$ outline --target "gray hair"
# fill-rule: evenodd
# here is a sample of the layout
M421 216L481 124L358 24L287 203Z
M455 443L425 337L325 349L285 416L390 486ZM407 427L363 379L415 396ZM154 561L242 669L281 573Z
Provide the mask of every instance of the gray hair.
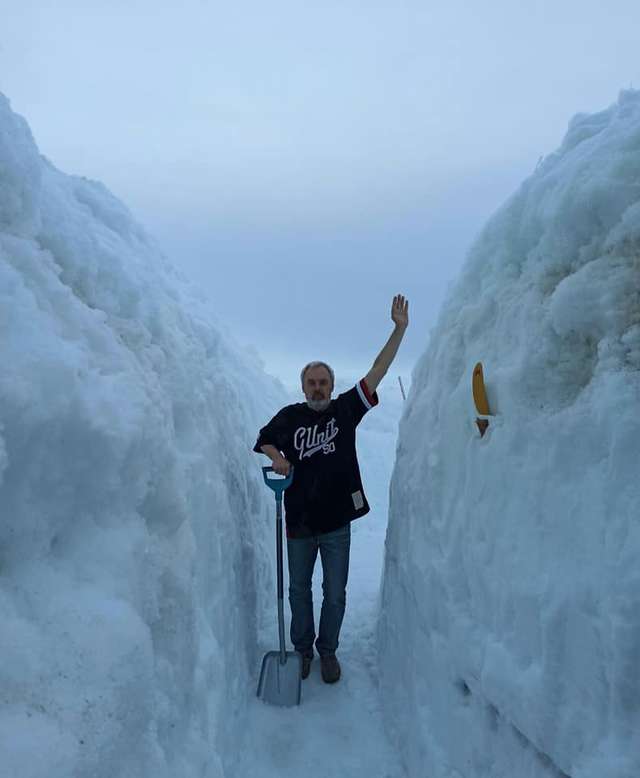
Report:
M322 367L326 368L330 375L331 379L332 390L335 384L335 379L334 372L330 366L326 363L321 361L312 361L305 366L302 370L300 376L302 386L304 387L304 381L306 373L309 369L318 367Z

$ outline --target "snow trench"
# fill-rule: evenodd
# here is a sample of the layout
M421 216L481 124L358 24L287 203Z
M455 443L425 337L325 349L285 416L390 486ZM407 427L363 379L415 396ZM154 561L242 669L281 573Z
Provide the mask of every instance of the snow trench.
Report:
M203 298L170 265L123 205L100 184L62 174L40 156L26 124L0 95L0 617L0 763L9 775L42 778L129 776L235 778L246 727L254 722L266 744L277 729L274 760L284 759L290 731L281 711L272 719L250 707L263 636L273 633L273 505L251 451L256 431L290 397L250 353L238 348ZM337 692L362 691L373 722L380 704L404 767L377 741L366 757L387 775L438 778L636 778L640 771L640 610L639 446L640 436L640 94L629 91L606 112L575 118L560 149L549 156L484 228L416 369L400 427L389 499L389 522L377 635L378 659L367 619L376 608L371 570L361 571L368 599L345 654L380 674L380 697L368 687L362 667ZM360 760L344 741L357 704L332 723L336 741L314 751L333 758L331 775L340 775L340 757L356 777ZM486 436L479 437L471 395L471 373L477 360L484 363L492 415ZM320 723L332 717L324 686L312 681L308 695ZM323 768L300 751L287 770ZM367 434L384 449L391 434L374 425ZM297 717L301 740L317 731ZM385 464L371 460L372 472L386 475ZM377 515L371 538L387 517ZM366 743L367 728L352 729Z

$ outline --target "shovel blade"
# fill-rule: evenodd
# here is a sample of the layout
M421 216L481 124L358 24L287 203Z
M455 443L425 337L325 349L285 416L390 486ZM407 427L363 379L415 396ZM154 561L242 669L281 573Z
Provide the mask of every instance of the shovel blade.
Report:
M302 683L301 673L302 669L302 657L299 652L287 651L285 655L285 662L281 663L281 655L279 651L273 651L266 653L263 659L257 694L260 699L269 704L288 707L300 704Z

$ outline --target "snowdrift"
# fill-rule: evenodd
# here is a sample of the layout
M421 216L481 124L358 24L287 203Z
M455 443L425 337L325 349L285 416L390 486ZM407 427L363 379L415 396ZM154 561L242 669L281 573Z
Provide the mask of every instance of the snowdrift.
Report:
M640 773L640 476L640 92L626 91L615 105L594 116L575 116L561 147L547 158L490 221L471 250L460 280L450 292L427 350L416 367L401 426L390 500L390 522L379 633L383 688L389 726L406 757L410 775L525 778L566 775L576 778L636 778ZM483 360L494 418L484 439L475 427L470 378L476 361Z
M272 600L272 507L251 450L257 430L286 397L283 389L220 331L205 302L169 265L122 204L98 183L62 174L40 156L28 128L0 94L0 657L0 763L6 776L222 776L257 666L256 639L265 602Z

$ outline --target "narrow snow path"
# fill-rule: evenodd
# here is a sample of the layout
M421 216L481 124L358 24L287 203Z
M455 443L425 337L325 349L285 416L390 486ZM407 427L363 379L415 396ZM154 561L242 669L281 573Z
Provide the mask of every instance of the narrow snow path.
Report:
M377 664L374 634L387 516L375 516L373 512L353 524L348 599L338 655L342 666L342 678L336 685L327 685L321 680L318 656L314 660L309 678L303 681L303 697L300 707L285 709L270 707L256 698L250 705L245 748L235 777L272 778L276 775L283 778L304 776L308 778L359 778L366 774L380 778L405 778L406 774L384 731L377 685ZM317 623L321 601L321 568L319 558L314 579L314 605ZM274 597L274 622L277 617Z

